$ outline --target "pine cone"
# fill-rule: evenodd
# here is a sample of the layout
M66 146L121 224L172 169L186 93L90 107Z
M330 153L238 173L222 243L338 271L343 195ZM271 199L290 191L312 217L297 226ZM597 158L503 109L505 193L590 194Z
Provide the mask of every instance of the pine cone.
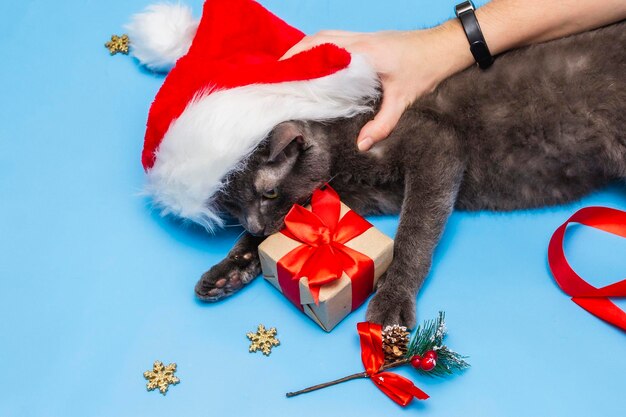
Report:
M408 347L410 333L405 326L394 325L385 327L382 332L382 344L385 357L385 363L389 363L394 362L402 358L406 355Z

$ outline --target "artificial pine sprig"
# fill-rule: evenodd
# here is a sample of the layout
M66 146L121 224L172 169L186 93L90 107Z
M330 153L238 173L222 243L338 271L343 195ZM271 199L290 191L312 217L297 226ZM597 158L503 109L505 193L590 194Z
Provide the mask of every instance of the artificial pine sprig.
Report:
M448 348L443 342L447 332L445 322L445 313L440 311L437 319L426 321L420 326L416 330L407 347L407 351L404 357L394 362L383 364L380 371L384 371L393 368L410 363L419 373L435 376L443 376L452 374L465 369L470 366L464 359L467 358ZM361 378L369 378L368 372L359 372L336 380L316 385L298 391L286 393L286 397L291 397L323 388L351 380ZM420 359L424 355L428 356L434 352L436 355L435 366L427 370L422 367L416 365L412 360L416 357Z
M465 360L465 357L448 348L443 342L447 332L445 321L445 313L441 311L436 319L425 321L423 325L419 326L410 341L405 358L410 359L416 355L421 356L430 351L436 352L437 356L436 366L429 372L419 368L415 369L422 374L433 376L443 376L452 374L465 369L470 366Z

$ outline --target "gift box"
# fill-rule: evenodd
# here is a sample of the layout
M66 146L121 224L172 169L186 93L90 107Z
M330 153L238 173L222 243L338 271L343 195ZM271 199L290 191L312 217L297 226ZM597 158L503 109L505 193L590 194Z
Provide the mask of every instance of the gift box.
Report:
M352 311L361 305L374 290L376 282L392 261L393 253L393 240L384 234L340 201L335 191L327 186L313 193L310 208L294 205L285 218L285 228L280 232L269 236L258 248L264 278L280 291L297 307L327 331L331 330Z

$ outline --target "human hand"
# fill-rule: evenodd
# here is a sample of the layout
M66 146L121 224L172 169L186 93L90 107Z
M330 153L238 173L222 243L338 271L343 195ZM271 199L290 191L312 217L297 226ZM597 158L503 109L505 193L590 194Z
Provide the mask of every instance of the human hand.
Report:
M357 145L360 151L367 151L376 143L385 139L395 127L403 113L416 99L434 90L441 81L468 66L473 62L463 30L453 20L443 25L432 29L413 31L389 31L369 33L360 33L340 31L323 31L311 36L306 36L280 59L285 59L320 44L331 43L346 49L351 53L363 54L378 73L382 84L383 96L380 109L376 116L363 127L357 138Z

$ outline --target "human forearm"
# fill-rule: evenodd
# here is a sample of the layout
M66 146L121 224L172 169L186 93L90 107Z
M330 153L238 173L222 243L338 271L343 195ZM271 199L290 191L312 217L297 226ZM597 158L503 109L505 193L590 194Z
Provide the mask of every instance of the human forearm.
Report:
M493 55L501 53L514 48L558 38L603 26L626 18L626 1L621 0L493 0L476 10L476 15L487 43Z
M603 26L626 18L626 0L493 0L476 10L476 15L487 43L492 54L496 55L511 49L566 36ZM471 65L474 61L469 51L468 44L459 21L455 18L426 31L431 33L432 39L437 42L442 53L448 53L447 67L441 67L441 78L444 79ZM416 31L415 35L423 43L424 31Z
M626 1L622 0L493 0L476 10L476 15L487 43L492 54L496 55L511 49L535 43L546 41L600 27L626 18ZM429 44L428 49L429 63L435 67L436 71L422 71L422 77L430 75L429 85L436 85L445 79L474 64L463 29L458 19L454 18L438 26L425 30L418 30L411 33L415 40L414 55L420 56L420 45Z

